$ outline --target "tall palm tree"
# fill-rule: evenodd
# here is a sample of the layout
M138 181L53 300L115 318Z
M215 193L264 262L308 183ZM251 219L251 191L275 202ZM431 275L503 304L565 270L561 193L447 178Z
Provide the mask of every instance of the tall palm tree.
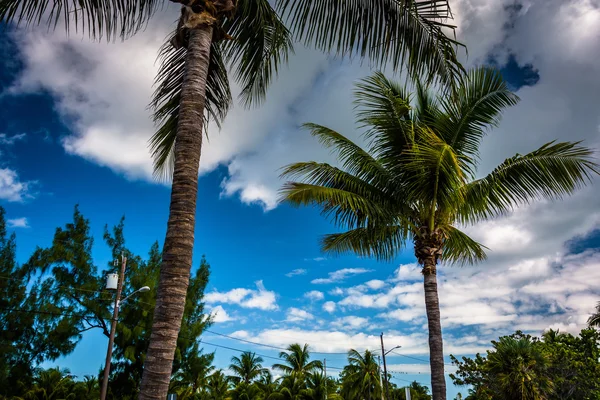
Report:
M281 370L285 374L289 375L293 374L297 375L300 379L307 374L316 370L322 370L323 366L322 362L318 360L309 361L310 359L310 352L308 344L302 346L296 343L289 346L288 345L287 352L280 352L279 357L284 360L284 364L278 363L274 364L273 368Z
M497 124L503 109L517 103L518 97L510 92L499 73L491 69L479 68L468 72L453 96L433 97L421 83L416 82L415 106L411 105L411 97L404 88L377 72L356 86L357 123L366 129L366 150L332 129L313 124L305 125L323 145L336 151L341 164L340 168L325 163L305 162L288 165L282 175L296 180L285 184L282 190L282 199L295 206L316 205L345 232L325 235L321 242L324 252L335 253L353 252L361 256L373 256L381 260L392 260L406 245L410 238L414 243L414 253L422 269L428 325L433 399L438 400L446 399L443 347L436 274L438 263L475 263L486 259L485 248L461 231L457 226L475 223L510 212L515 206L541 198L556 199L572 193L598 173L598 166L592 158L593 152L577 143L548 143L530 153L509 158L484 178L475 179L480 143L488 128Z
M242 381L248 384L260 377L265 373L266 369L262 367L263 358L251 352L248 351L241 353L241 357L234 356L231 358L231 362L229 369L235 374L238 381Z
M177 29L161 52L162 65L157 78L158 86L152 103L155 119L161 126L150 141L157 171L172 178L170 208L151 336L142 381L140 399L164 399L167 394L192 261L198 183L197 179L206 115L214 117L217 123L225 117L231 101L226 65L233 67L235 78L242 86L241 97L244 104L251 105L263 98L270 82L292 50L292 36L323 51L333 51L343 56L357 55L378 64L390 62L395 67L405 63L410 74L425 74L444 83L451 83L462 70L456 58L455 47L458 43L446 35L445 30L455 28L444 21L451 16L447 0L426 0L422 1L374 0L335 1L327 0L276 0L279 13L273 9L269 0L110 0L102 1L80 0L0 0L0 22L13 22L31 24L47 24L51 29L60 24L68 30L86 32L93 37L129 37L145 26L156 10L171 2L182 5ZM284 18L291 30L284 25L280 16Z
M342 373L343 377L342 390L346 397L351 398L357 398L369 400L380 398L382 389L380 382L379 370L379 366L372 352L366 349L363 355L352 348L348 353L348 364Z
M596 307L596 312L592 314L589 318L587 322L590 327L600 327L600 302L599 302Z
M493 342L494 350L489 352L485 366L486 371L492 378L493 391L499 400L546 400L552 391L552 383L546 371L549 362L543 354L528 338L519 338L503 337L497 342Z

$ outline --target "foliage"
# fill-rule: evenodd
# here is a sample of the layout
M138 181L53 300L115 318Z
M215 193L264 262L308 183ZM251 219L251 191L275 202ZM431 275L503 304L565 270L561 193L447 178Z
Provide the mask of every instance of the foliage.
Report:
M301 375L306 375L316 370L322 370L323 366L322 362L318 360L309 361L310 359L310 350L308 344L302 346L297 343L291 345L287 348L287 352L280 352L279 357L284 360L284 363L277 363L273 365L273 368L278 369L288 375L294 374Z
M380 382L380 377L379 366L372 352L366 350L363 355L355 350L350 350L348 354L348 360L349 364L345 367L341 374L341 394L343 398L358 398L370 400L380 398L382 389Z
M93 239L90 229L90 223L75 206L72 222L56 229L51 247L43 248L38 247L24 265L20 267L15 262L16 239L14 235L7 237L4 220L4 210L0 208L0 304L0 346L4 354L0 361L0 395L15 396L24 394L27 388L35 387L34 379L47 379L49 375L56 376L56 372L39 372L35 367L45 361L50 361L72 352L85 332L91 329L100 329L108 338L115 294L105 289L105 273L94 264L92 256ZM152 291L140 293L121 304L115 339L108 398L134 399L139 387L157 293ZM198 346L197 339L211 322L204 310L203 298L211 267L203 257L199 267L190 281L182 326L174 366L174 375L193 387L204 386L205 375L212 370L213 354L203 354ZM128 256L123 293L123 297L143 286L157 287L162 254L157 243L152 245L147 260L134 254L126 248L124 233L124 219L110 231L105 227L104 238L115 260L122 255ZM89 377L86 381L91 390L91 380L96 378ZM116 268L111 262L108 270ZM10 380L19 384L6 384Z
M462 362L452 356L453 363L458 366L457 373L450 375L455 384L472 386L465 400L510 399L553 400L568 399L596 400L600 398L600 333L586 328L577 336L552 330L545 332L540 339L519 332L492 342L493 349L487 352L485 357L478 354L473 358L462 357Z

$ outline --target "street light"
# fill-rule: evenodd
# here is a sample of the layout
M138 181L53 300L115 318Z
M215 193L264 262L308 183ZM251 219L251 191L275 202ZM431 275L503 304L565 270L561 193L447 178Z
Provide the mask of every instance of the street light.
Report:
M401 346L399 345L391 349L386 352L385 351L385 355L386 355L393 351L393 350L401 348Z
M110 333L103 378L101 390L100 400L106 400L108 381L110 370L112 353L116 329L116 325L118 317L120 304L137 293L146 292L150 290L149 286L144 286L136 290L129 295L122 299L120 298L123 285L125 271L127 259L126 257L122 255L122 263L117 286L117 292L115 297L115 301L113 313L113 317L111 323L111 329Z

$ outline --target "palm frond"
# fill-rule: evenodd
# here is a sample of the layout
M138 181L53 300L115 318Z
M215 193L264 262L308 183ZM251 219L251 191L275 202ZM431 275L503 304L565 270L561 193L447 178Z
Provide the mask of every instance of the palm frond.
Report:
M344 190L317 185L294 182L285 183L281 191L281 196L282 200L295 206L314 205L318 205L321 209L321 214L331 219L336 225L346 228L350 228L368 226L377 222L390 221L393 217L386 208L382 207L376 202L351 192Z
M118 36L124 38L131 36L144 27L156 10L163 6L164 0L52 0L0 0L0 22L30 25L45 25L50 29L54 29L60 24L64 25L67 34L73 29L77 32L87 33L91 38L101 38L105 36L109 40Z
M341 134L329 128L316 124L304 124L305 128L309 129L312 135L318 138L319 142L324 146L330 149L337 154L344 170L353 175L367 182L376 186L383 183L392 178L381 163L365 150Z
M161 48L159 54L161 65L155 81L156 87L150 106L153 111L153 118L158 127L155 133L150 140L150 145L154 162L154 173L157 178L171 178L173 167L173 152L176 136L178 119L180 96L185 70L186 49L182 47L178 49L171 45L171 38ZM219 128L231 105L232 100L226 68L223 62L219 44L213 43L211 47L209 68L207 80L205 110L205 122L204 131L207 132L208 122L213 121Z
M226 62L235 66L235 77L242 87L241 98L245 105L249 106L264 99L268 87L281 65L287 63L289 54L294 52L291 34L270 4L268 0L239 0L235 15L224 22L223 29L234 38L224 44L223 54Z
M483 261L487 258L485 251L488 248L477 242L468 236L468 235L456 228L451 226L447 226L443 228L446 238L443 245L442 261L451 265L456 264L463 265L467 264L472 265L478 262Z
M464 185L465 179L463 174L465 159L459 155L433 131L426 126L421 126L414 131L418 138L412 147L404 152L399 168L404 170L407 175L407 192L412 199L424 204L429 204L432 208L428 216L433 217L436 209L448 209L456 204L458 189Z
M452 17L447 0L402 1L398 0L277 0L278 6L297 38L307 44L328 52L333 51L342 56L358 55L380 66L390 62L395 70L406 64L409 73L414 76L428 75L448 84L452 84L464 69L458 62L455 49L461 44L445 34L446 30L454 31L454 26L445 22Z
M474 222L508 212L515 206L539 199L559 199L566 195L571 194L591 180L593 175L598 175L600 170L599 165L594 161L593 151L580 145L581 142L561 142L557 143L553 141L526 155L517 155L506 160L486 177L472 182L463 188L464 204L458 213L464 222Z
M280 176L294 180L298 179L300 182L309 183L314 185L337 189L350 192L363 197L368 200L380 203L385 203L387 199L387 195L377 187L349 173L325 163L309 162L300 162L286 166Z
M441 103L443 112L437 119L435 129L444 140L459 154L464 154L474 161L478 156L480 142L487 129L498 125L503 109L517 104L519 100L518 96L511 92L498 70L487 67L480 67L469 71L453 98L449 96L442 99Z
M322 251L337 255L353 253L361 257L374 257L379 260L384 261L390 261L394 259L404 247L410 235L410 221L403 220L400 224L395 225L370 227L368 228L361 227L341 233L329 234L323 236L321 243Z
M600 302L599 302L596 307L597 312L591 315L588 320L587 322L589 327L600 327Z
M413 140L412 124L409 117L410 108L410 97L398 83L390 80L381 72L377 72L371 76L359 81L354 92L355 99L354 103L357 110L357 121L361 128L368 128L365 136L370 142L370 151L374 152L381 159L395 159Z

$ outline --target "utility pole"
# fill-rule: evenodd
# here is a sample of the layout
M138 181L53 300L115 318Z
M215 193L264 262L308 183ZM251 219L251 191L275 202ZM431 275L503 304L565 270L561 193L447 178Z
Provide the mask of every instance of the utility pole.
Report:
M108 346L105 365L101 391L100 400L106 400L108 382L110 371L111 362L114 340L119 310L119 305L121 294L123 287L127 258L122 253L121 257L122 261L117 288L114 307Z
M380 380L381 394L381 400L385 400L384 397L384 388L382 380L383 379L382 375L381 362L381 357L379 356L378 355L379 373Z
M385 379L385 385L386 399L388 400L390 399L389 394L389 389L387 371L385 355L386 355L384 347L383 337L383 333L381 333L380 337L381 341L381 345L383 362Z
M327 400L327 390L328 386L327 377L327 371L326 358L324 358L324 368L325 386L325 400Z

